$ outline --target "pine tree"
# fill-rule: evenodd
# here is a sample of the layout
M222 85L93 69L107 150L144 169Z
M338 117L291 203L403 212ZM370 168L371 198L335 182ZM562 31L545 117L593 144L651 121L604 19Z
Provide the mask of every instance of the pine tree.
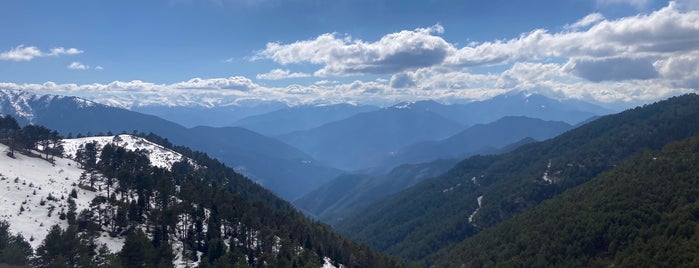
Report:
M153 261L155 253L152 244L146 236L140 229L127 236L119 256L121 262L124 267L132 267L136 268L141 267L152 267L154 263Z

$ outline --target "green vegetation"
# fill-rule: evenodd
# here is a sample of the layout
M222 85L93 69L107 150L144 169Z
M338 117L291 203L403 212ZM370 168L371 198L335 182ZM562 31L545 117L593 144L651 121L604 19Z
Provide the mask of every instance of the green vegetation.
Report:
M9 231L9 224L5 221L0 221L0 266L4 264L16 266L25 266L29 264L29 259L32 255L32 248L25 238L20 235L12 235Z
M699 131L699 96L692 94L678 97L601 118L549 140L523 146L507 154L496 156L478 156L467 159L442 176L424 181L409 189L380 201L366 209L348 217L336 226L339 231L353 238L367 243L373 248L411 262L430 264L434 259L434 253L454 245L479 232L531 209L540 203L576 186L581 185L633 155L644 150L657 150L669 142L690 137ZM482 197L482 205L478 206L478 197Z
M485 231L465 241L454 249L443 252L435 266L442 267L551 267L699 267L699 140L699 135L683 141L669 144L660 152L645 151L585 184L570 190L557 197L543 203L534 209Z
M219 162L202 153L173 145L165 139L152 134L143 135L150 140L180 152L195 162L184 160L173 165L171 170L151 166L145 151L128 151L121 147L106 144L98 155L93 144L86 144L77 153L79 162L91 175L84 176L80 186L87 189L93 188L96 179L107 193L92 200L91 209L76 212L74 204L64 217L71 226L64 231L55 225L37 250L33 265L40 267L171 267L176 252L172 252L170 244L179 243L185 246L180 253L192 263L199 261L199 267L320 267L324 256L348 267L401 267L400 263L370 250L367 246L358 244L335 233L327 226L310 220L297 211L288 203ZM113 236L127 237L121 253L111 255L99 250L94 241L101 231ZM10 128L0 126L0 133L8 133ZM2 134L0 142L7 142L8 134ZM9 119L1 117L1 123ZM21 140L27 140L20 132Z

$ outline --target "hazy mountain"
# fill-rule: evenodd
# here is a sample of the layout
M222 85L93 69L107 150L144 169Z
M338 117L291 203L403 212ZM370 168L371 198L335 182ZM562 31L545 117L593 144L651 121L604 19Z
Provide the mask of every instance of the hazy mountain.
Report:
M268 102L255 102L209 107L196 105L190 106L160 106L156 105L142 106L135 106L130 109L133 111L153 115L177 123L186 127L205 126L221 127L230 126L234 122L247 117L267 113L288 107L285 103L276 101Z
M271 112L247 117L236 122L232 125L243 127L265 135L279 135L289 133L295 131L305 130L317 127L330 122L344 119L359 113L374 111L380 108L374 106L343 104L326 105L318 106L298 106L285 108Z
M320 165L313 158L290 146L277 140L240 128L227 127L223 128L202 127L189 129L158 117L139 113L119 108L111 107L72 97L52 96L39 96L25 92L0 90L0 112L15 116L25 123L29 122L46 126L65 134L106 133L110 131L114 133L138 131L159 133L173 142L206 152L246 175L258 181L286 199L293 200L319 186L324 182L338 175L340 171Z
M425 179L440 175L455 165L459 161L456 159L445 159L427 163L403 165L395 168L390 172L384 175L374 176L362 174L343 174L321 186L317 189L308 193L293 203L296 207L322 221L331 224L341 220L345 215L349 215L363 208L377 200L405 189Z
M478 124L468 128L444 140L422 142L411 145L392 154L382 161L381 166L390 167L405 163L420 163L438 159L458 158L462 159L468 156L478 153L492 151L528 137L537 140L544 140L558 135L572 128L570 124L554 121L548 121L520 116L508 116L487 124Z
M667 145L662 151L646 151L622 163L585 184L565 192L525 213L485 231L444 252L437 257L437 267L472 267L497 266L535 267L540 265L562 267L582 266L587 267L619 267L664 266L679 267L696 265L696 252L691 251L699 245L697 213L699 209L695 200L699 188L699 136L696 135L688 139Z
M542 95L519 92L500 95L494 97L490 99L470 103L463 105L463 109L469 112L462 114L462 121L459 122L471 124L491 122L505 116L523 116L545 120L562 121L574 125L593 117L612 113L612 111L596 105L582 101L570 99L566 100L556 100Z
M323 161L335 167L348 170L354 170L374 166L379 158L388 153L419 141L434 140L442 139L452 135L463 129L462 125L447 119L432 112L403 106L395 106L370 112L363 113L341 120L329 123L309 130L293 132L288 134L279 136L280 139L302 150L315 158Z
M139 137L118 135L64 140L66 157L57 156L48 159L18 149L12 157L0 153L0 181L8 185L0 190L0 237L12 238L0 241L3 251L0 262L23 260L22 265L30 259L36 267L166 267L219 266L224 267L257 266L292 267L296 265L316 267L344 266L349 267L401 267L399 263L376 253L364 246L333 233L327 226L310 221L287 202L215 160L185 147L154 143ZM8 131L0 123L0 141L5 142ZM40 148L35 144L24 144L34 150ZM7 151L7 145L0 143L0 151ZM32 135L23 131L19 135ZM19 138L28 142L32 138ZM16 248L7 247L8 242ZM158 140L164 139L150 135Z
M649 149L657 150L669 142L690 137L699 131L699 95L686 95L619 113L603 117L549 140L525 145L509 153L491 156L475 156L462 161L444 175L423 181L412 187L370 205L335 225L338 230L379 250L404 259L429 264L434 253L467 239L482 230L487 229L534 207L543 201L590 180L635 154Z
M512 116L522 116L553 121L562 121L574 125L593 117L612 113L613 111L587 102L576 100L556 100L542 95L523 92L514 92L493 97L489 99L462 104L453 104L445 105L431 100L412 102L405 102L395 105L418 110L431 111L453 121L466 125L482 124L491 122L503 117Z

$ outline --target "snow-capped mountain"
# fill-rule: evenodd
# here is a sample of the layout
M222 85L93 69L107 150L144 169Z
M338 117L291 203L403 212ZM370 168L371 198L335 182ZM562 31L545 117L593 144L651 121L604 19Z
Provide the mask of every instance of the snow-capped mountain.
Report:
M72 102L77 108L82 109L88 107L93 107L97 103L76 97L71 97L55 95L38 95L24 91L9 90L5 89L0 89L0 114L8 114L15 115L17 120L22 124L31 124L35 123L34 119L38 110L45 110L49 106L58 102Z

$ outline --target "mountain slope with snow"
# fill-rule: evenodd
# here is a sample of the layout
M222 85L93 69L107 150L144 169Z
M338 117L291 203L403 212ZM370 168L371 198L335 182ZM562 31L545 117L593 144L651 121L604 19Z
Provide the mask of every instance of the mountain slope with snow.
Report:
M59 157L52 163L42 158L16 153L14 159L7 156L8 147L0 143L0 200L3 204L0 208L0 220L9 221L11 232L22 234L30 243L34 249L42 242L51 226L57 224L64 228L68 226L67 221L60 219L58 214L62 211L67 212L68 208L67 200L73 190L78 194L74 200L78 211L85 209L90 209L90 203L95 197L106 194L80 187L80 179L85 170L81 169L75 161ZM105 243L112 252L120 250L123 243L123 238L114 238L103 234L99 239L100 243Z
M181 154L157 144L150 142L143 138L126 134L111 136L83 137L85 138L67 139L63 139L64 155L70 158L74 158L79 148L88 143L95 142L99 150L107 144L110 144L118 146L130 151L142 150L149 158L151 165L162 168L171 169L173 163L181 161L185 158Z

